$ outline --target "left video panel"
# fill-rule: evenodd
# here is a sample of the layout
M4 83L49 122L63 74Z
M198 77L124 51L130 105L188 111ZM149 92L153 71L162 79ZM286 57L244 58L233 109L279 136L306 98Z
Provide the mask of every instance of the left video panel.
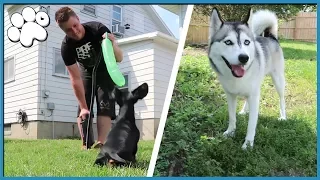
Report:
M64 176L68 177L93 176L146 176L161 115L178 46L180 37L188 5L129 5L73 4L67 5L53 4L31 5L4 5L4 65L4 128L4 155L4 176ZM122 169L115 170L118 166Z

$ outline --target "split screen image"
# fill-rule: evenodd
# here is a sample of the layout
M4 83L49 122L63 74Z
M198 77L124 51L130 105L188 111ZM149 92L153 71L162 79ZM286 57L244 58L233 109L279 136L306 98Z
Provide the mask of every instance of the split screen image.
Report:
M194 177L259 176L316 176L317 166L316 68L317 62L316 43L317 24L317 4L256 4L246 5L232 4L228 5L214 4L131 5L75 4L15 5L4 5L4 176L103 177L147 177L190 176ZM110 43L102 47L101 42Z

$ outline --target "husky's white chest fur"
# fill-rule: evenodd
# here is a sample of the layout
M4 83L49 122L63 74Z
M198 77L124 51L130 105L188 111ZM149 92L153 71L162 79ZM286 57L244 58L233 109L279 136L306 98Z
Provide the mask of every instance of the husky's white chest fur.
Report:
M248 97L250 95L255 94L256 89L259 88L260 83L260 79L261 78L252 76L244 77L241 79L236 79L232 77L228 78L221 76L223 77L218 77L219 80L224 90L228 93L240 96Z

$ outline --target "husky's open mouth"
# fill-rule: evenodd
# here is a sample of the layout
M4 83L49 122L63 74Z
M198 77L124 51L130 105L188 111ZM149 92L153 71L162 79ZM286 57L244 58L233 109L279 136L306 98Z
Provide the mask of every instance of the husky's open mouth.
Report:
M245 72L244 65L230 65L230 63L222 56L221 56L223 60L224 60L226 64L230 69L233 75L234 76L238 78L240 78L244 76Z

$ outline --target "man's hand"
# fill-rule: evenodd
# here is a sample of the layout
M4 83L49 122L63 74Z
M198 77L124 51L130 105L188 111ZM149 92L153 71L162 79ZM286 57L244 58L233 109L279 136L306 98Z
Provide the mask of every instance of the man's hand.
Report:
M113 34L109 33L108 34L108 39L110 39L113 44L114 42L115 44L116 40ZM105 32L102 36L105 40L106 37L106 34Z
M81 109L79 116L82 120L86 119L90 114L90 111L86 109Z
M113 34L109 33L104 33L102 36L104 40L106 38L106 34L108 34L108 38L112 43L114 51L115 57L117 62L121 62L123 59L123 55L122 51L119 47L116 41L116 39Z

